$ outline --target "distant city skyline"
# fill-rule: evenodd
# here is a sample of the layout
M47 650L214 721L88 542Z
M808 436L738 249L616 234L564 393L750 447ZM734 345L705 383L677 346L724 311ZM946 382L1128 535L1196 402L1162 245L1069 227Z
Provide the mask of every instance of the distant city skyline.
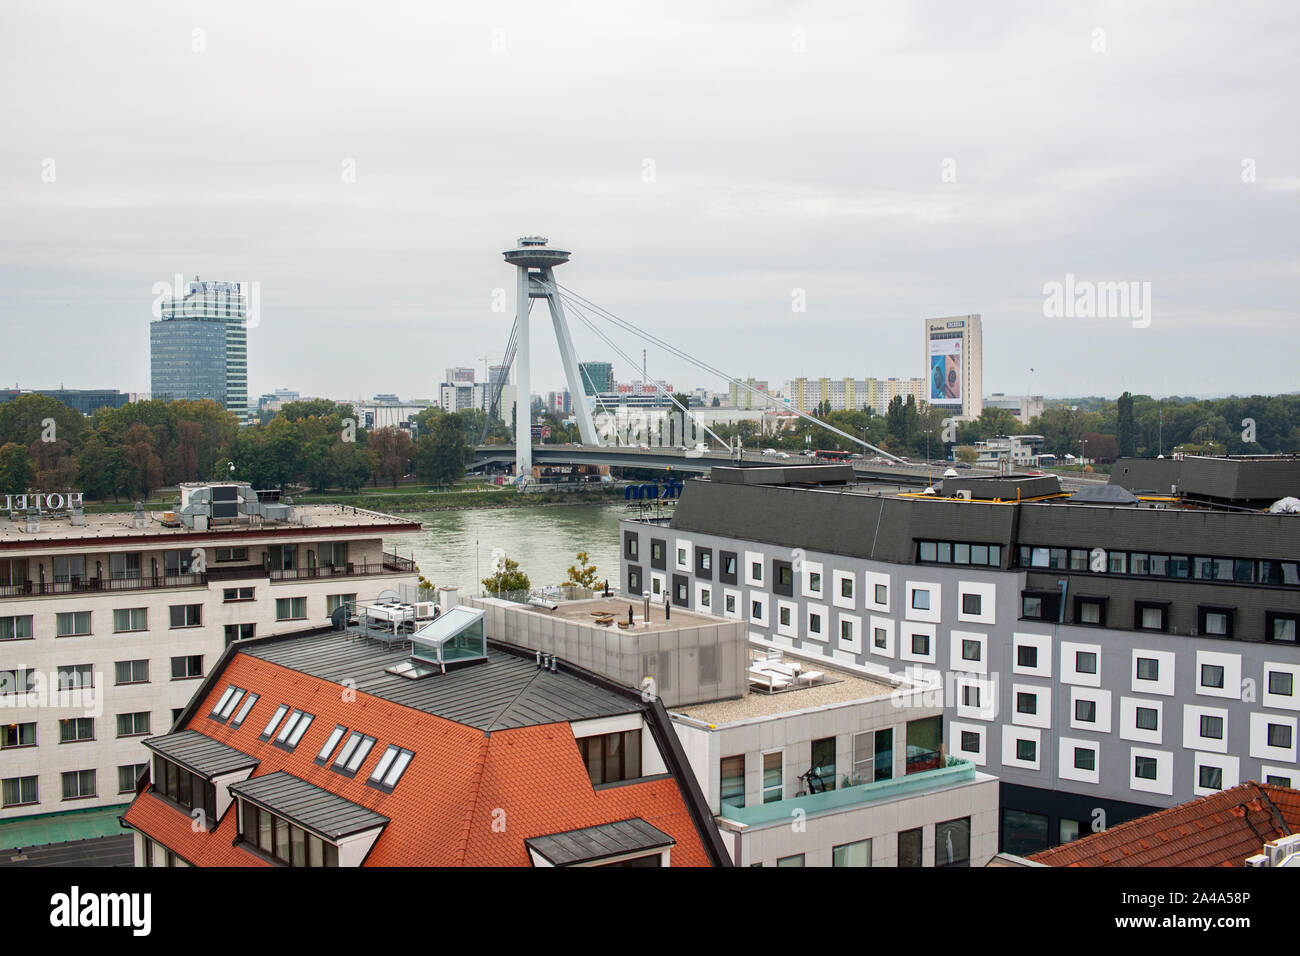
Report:
M589 4L552 19L525 2L405 11L403 28L325 4L304 19L295 11L236 2L199 11L146 1L121 10L73 2L55 31L39 6L6 10L0 77L12 94L1 104L0 185L8 226L0 252L0 316L9 345L0 356L0 384L148 391L151 290L179 273L257 281L262 321L248 334L250 396L287 386L306 394L435 397L445 367L500 361L514 309L513 275L500 253L536 231L574 254L559 279L576 292L737 377L782 382L794 375L921 376L915 329L925 317L978 313L984 317L984 392L1062 396L1273 394L1296 390L1289 340L1296 326L1300 128L1286 121L1299 80L1300 9L1282 3L1252 5L1249 18L1230 7L1076 5L1060 11L1014 2L1001 9L905 3L882 9L761 5L736 18L692 6L650 11ZM532 392L565 388L558 356L537 310ZM651 349L649 373L679 387L725 391L725 385ZM1059 291L1132 283L1135 299L1110 316ZM540 81L563 92L551 109L517 116L517 90ZM630 368L572 315L578 357ZM643 343L602 329L638 360ZM77 62L77 72L50 72L51 62Z

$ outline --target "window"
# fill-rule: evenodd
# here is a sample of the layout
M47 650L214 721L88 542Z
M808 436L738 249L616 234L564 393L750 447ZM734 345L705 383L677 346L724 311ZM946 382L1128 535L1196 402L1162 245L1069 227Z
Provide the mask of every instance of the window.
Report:
M929 654L930 650L930 640L929 635L925 634L914 633L911 637L911 643L913 655L925 656Z
M1033 762L1037 760L1037 744L1034 740L1016 739L1016 759L1022 761Z
M853 622L848 620L841 620L841 634L840 636L842 641L852 642L855 638L854 627Z
M1159 664L1156 659L1144 658L1137 658L1137 680L1157 681L1159 678Z
M340 606L355 606L357 602L357 593L346 594L326 595L326 615L332 615ZM637 573L637 585L633 590L633 594L640 594L640 573L638 568Z
M703 609L707 609L711 608L711 592L709 588L702 588L699 593L699 607Z
M1083 674L1090 674L1095 675L1097 672L1097 652L1076 651L1075 669L1076 673Z
M776 866L780 867L804 867L804 854L798 854L789 856L778 858Z
M238 728L244 722L252 708L259 698L259 694L248 694L244 699L229 726L232 728Z
M1153 708L1141 707L1137 707L1135 711L1135 725L1137 729L1148 731L1158 731L1159 715L1157 710Z
M62 795L63 800L71 800L96 797L96 770L81 770L61 773Z
M33 616L29 615L19 616L0 617L0 641L21 640L33 639Z
M1228 608L1200 606L1198 610L1198 627L1201 634L1208 636L1233 637L1233 609Z
M1146 756L1136 756L1134 759L1134 776L1139 779L1153 780L1157 779L1157 762L1155 758Z
M809 615L809 630L811 634L822 634L821 621L821 614L811 613Z
M1022 619L1049 621L1055 622L1060 619L1061 603L1061 596L1060 592L1035 591L1025 591L1021 593L1022 605Z
M118 767L118 794L131 793L135 791L140 776L146 772L148 764L141 764L123 765Z
M1081 625L1100 626L1105 626L1106 620L1106 604L1104 600L1081 598L1076 598L1076 623Z
M134 632L147 630L147 608L129 608L127 609L114 609L113 614L113 627L114 633Z
M414 756L413 752L394 745L390 745L379 760L367 783L371 786L391 793Z
M239 803L242 826L241 835L243 843L294 867L337 867L339 863L337 846L260 807L241 799Z
M58 686L60 690L72 690L84 688L90 688L94 686L94 680L93 665L89 664L60 666L57 675Z
M60 743L67 743L94 740L94 719L89 717L59 720L60 732Z
M13 670L0 670L0 694L7 694L24 693L34 689L35 673L34 669L26 668Z
M203 676L203 655L192 655L190 656L180 656L171 658L172 680L199 678Z
M38 803L38 777L34 776L8 778L4 779L1 787L3 794L3 807L9 807L29 805Z
M625 537L626 547L626 557L633 560L638 559L639 549L639 536L630 533Z
M854 592L854 579L847 577L840 579L840 595L845 598L852 599Z
M808 572L808 585L810 591L820 594L822 589L821 578L821 574L817 572Z
M712 554L711 550L706 549L702 549L697 553L699 569L704 572L711 572L712 568L711 558Z
M935 824L935 867L970 867L970 856L971 818L967 817Z
M977 662L981 660L981 642L977 640L963 639L961 646L962 659L964 660Z
M971 708L980 708L980 686L977 684L966 684L962 686L963 696L963 706Z
M223 589L223 603L245 602L254 600L254 587L236 587Z
M912 593L911 605L913 609L922 610L931 610L931 596L929 590L919 589L914 589Z
M1096 771L1096 751L1090 748L1074 747L1074 769L1089 771Z
M1200 736L1203 738L1220 740L1223 739L1223 718L1219 716L1205 715L1201 715L1199 725Z
M150 712L136 712L117 715L117 737L139 736L150 734L151 716Z
M832 862L833 867L871 867L871 839L851 843L833 847Z
M729 583L733 584L737 583L737 569L738 559L736 553L724 551L720 553L720 580L725 583Z
M973 615L978 615L982 614L982 594L975 594L967 593L962 595L962 610L964 614Z
M280 704L277 708L259 736L261 740L269 740L273 735L280 722L289 709L289 705L285 704Z
M678 576L674 575L674 581L675 601L678 606L685 606L688 602L688 584L686 580Z
M1162 631L1166 630L1166 605L1146 604L1139 602L1135 604L1135 629Z
M656 539L651 539L651 560L655 567L663 568L664 550L665 545L663 541ZM630 553L629 558L635 555Z
M1081 722L1092 723L1096 723L1096 702L1092 700L1080 699L1075 700L1075 720Z
M633 566L629 566L628 571L628 590L631 595L641 595L643 592L643 586L642 573L640 567ZM329 601L327 597L327 610Z
M888 602L888 585L879 583L874 585L875 601L876 605L886 605Z
M128 684L148 682L148 660L134 660L132 661L120 661L115 663L115 685Z
M376 742L375 738L368 736L357 731L353 731L347 738L330 768L348 777L354 776L365 758Z
M1292 696L1294 679L1290 672L1270 671L1268 675L1268 690L1270 694L1281 696Z
M78 611L76 612L60 612L56 614L56 637L81 636L91 635L91 611Z
M1198 771L1198 783L1201 788L1217 790L1222 790L1222 768L1213 766L1208 766L1202 765Z
M8 749L36 746L36 731L37 725L34 721L27 723L17 723L0 726L0 749Z
M315 759L315 763L322 765L326 764L329 758L347 730L343 725L337 725L330 734Z
M791 608L785 605L781 605L778 610L779 624L784 627L790 626L791 620Z
M1297 643L1297 621L1300 617L1278 612L1268 611L1266 617L1265 640L1293 644ZM0 626L4 622L0 618ZM2 628L0 628L0 636L2 636Z
M836 738L829 737L812 741L811 748L811 769L823 790L834 790L836 786Z
M722 758L720 762L720 803L742 808L745 806L745 759L743 755Z
M1033 693L1018 692L1016 696L1016 708L1018 713L1032 715L1037 713L1037 695Z
M960 736L961 750L968 753L978 753L980 749L980 733L972 731L962 731Z
M202 625L202 604L192 604L190 605L178 605L170 607L170 628L178 628L197 627Z
M1038 664L1038 647L1031 645L1021 645L1017 647L1017 662L1018 666L1026 668L1037 668Z
M898 867L918 868L922 866L922 858L923 832L922 828L915 828L898 832L898 859L897 863Z
M686 548L678 547L677 550L677 564L679 567L687 564Z
M1004 852L1024 856L1046 849L1048 845L1049 818L1044 815L1004 807L1002 811L1002 848Z
M296 597L292 598L276 598L276 621L305 619L307 615L306 610L306 597Z
M215 560L220 563L225 562L248 561L248 556L247 547L231 547L227 548L215 548Z
M1292 746L1292 730L1289 725L1269 723L1267 731L1267 743L1269 747L1288 749Z
M228 645L236 641L243 640L247 640L254 637L256 624L251 623L243 624L230 624L224 625L225 644Z
M734 614L736 611L736 596L732 594L726 594L724 598L724 605L725 613Z
M580 738L577 742L593 786L639 778L641 774L641 729Z
M886 629L882 627L875 627L873 630L873 642L875 647L879 649L886 649L888 642Z
M232 685L228 685L209 716L222 722L226 721L245 695L245 690Z
M1202 687L1222 689L1224 686L1224 669L1222 665L1202 664L1200 670L1200 678Z
M783 763L783 751L763 754L762 803L778 802L784 798Z
M314 715L295 709L284 723L274 741L274 745L293 752L306 730L314 719Z

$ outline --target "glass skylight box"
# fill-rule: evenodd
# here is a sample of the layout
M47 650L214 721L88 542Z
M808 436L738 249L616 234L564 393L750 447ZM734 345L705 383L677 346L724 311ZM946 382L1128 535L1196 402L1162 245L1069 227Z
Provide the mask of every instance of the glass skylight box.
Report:
M464 606L458 606L447 610L436 619L411 635L412 648L410 659L388 669L390 673L414 679L445 671L447 665L487 659L484 622L485 610Z

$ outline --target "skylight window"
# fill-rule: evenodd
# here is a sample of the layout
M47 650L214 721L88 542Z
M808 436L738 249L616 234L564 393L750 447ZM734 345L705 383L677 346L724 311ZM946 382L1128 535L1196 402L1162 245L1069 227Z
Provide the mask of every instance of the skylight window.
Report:
M225 722L230 716L236 707L244 697L247 692L243 689L232 686L228 687L209 717Z
M379 760L368 781L369 785L386 791L391 792L414 756L413 752L406 750L395 745L390 745Z
M377 739L354 731L348 736L331 767L334 770L347 776L354 776Z
M282 719L289 709L288 704L281 704L277 708L272 717L259 737L262 740L269 740Z
M336 725L324 744L315 760L317 764L323 765L328 762L330 756L341 739L348 729L342 725Z
M246 696L230 724L230 728L237 728L242 725L255 703L259 698L259 694L251 693Z
M306 730L314 719L313 715L294 709L284 724L274 742L278 746L291 750L296 747Z

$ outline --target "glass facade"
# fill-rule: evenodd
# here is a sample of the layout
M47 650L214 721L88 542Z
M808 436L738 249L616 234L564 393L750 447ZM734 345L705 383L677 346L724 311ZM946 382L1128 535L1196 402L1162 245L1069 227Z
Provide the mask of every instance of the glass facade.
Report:
M191 291L182 298L164 300L161 304L161 320L151 323L151 391L154 398L177 400L212 399L244 421L248 411L247 376L247 316L245 295L224 291L195 291L195 284L191 284Z

